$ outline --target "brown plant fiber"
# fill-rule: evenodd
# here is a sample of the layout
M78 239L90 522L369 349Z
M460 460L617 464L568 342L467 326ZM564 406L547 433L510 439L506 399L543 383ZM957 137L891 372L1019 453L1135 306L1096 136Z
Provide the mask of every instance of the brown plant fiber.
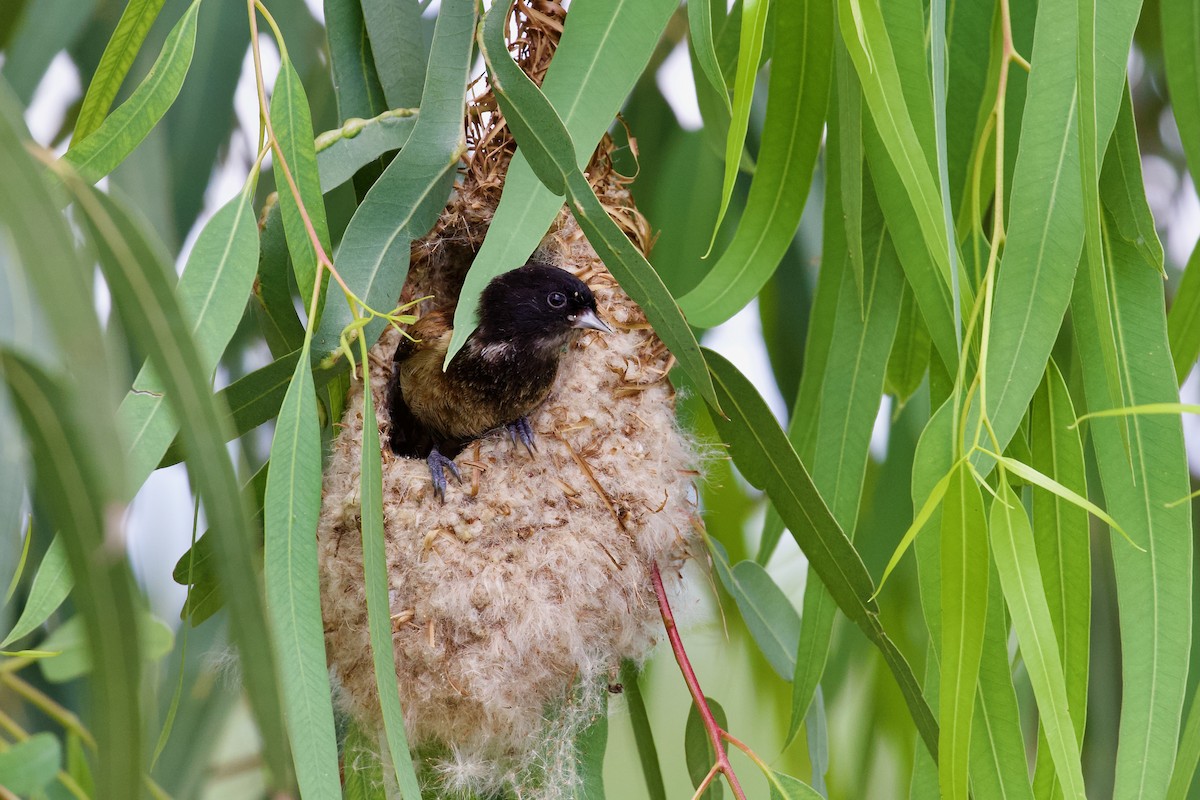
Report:
M676 426L669 354L650 328L641 309L621 290L565 210L539 248L539 256L575 273L591 287L614 334L584 333L563 357L556 382L548 400L530 417L538 451L532 456L498 430L473 443L456 459L464 482L451 481L444 505L435 499L426 462L395 457L387 447L387 383L399 332L389 329L371 351L369 374L383 447L383 503L396 674L410 745L431 757L424 778L451 793L510 791L521 797L566 795L576 781L574 737L603 709L602 700L623 659L643 660L663 631L648 571L657 560L672 592L679 592L678 570L696 547L695 450ZM370 730L381 725L369 640L361 554L359 483L363 416L363 382L355 380L326 471L319 531L322 600L328 660L344 709ZM494 211L513 144L487 92L467 109L468 160L460 184L432 234L415 243L404 298L434 296L421 310L443 307L455 296ZM598 194L635 242L645 248L648 228L608 161L606 140L588 172ZM538 4L541 22L518 17L538 53L555 40L553 4Z

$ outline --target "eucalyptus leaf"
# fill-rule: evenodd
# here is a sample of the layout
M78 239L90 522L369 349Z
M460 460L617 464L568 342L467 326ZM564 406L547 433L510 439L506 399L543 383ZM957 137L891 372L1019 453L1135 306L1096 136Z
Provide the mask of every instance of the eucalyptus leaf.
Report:
M168 110L178 95L191 63L195 45L199 0L194 0L169 35L157 60L142 84L87 137L74 143L63 158L87 181L94 182L111 172L140 144Z

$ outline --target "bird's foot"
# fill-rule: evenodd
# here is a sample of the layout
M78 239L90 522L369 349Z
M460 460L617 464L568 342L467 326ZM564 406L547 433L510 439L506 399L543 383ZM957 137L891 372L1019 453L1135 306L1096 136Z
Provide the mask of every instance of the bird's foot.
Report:
M527 416L523 416L516 420L506 425L510 437L515 445L518 441L524 445L532 457L535 454L536 446L534 440L534 432Z
M445 470L448 469L458 482L462 483L462 477L453 460L446 457L435 448L430 453L426 460L429 467L435 494L444 504L447 484Z

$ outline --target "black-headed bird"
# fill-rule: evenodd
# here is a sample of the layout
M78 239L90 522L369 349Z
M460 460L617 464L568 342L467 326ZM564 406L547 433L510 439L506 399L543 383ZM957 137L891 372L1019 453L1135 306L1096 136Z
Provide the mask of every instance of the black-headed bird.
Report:
M590 329L611 333L611 329L598 315L594 295L585 283L561 268L534 262L494 277L482 292L478 308L479 325L444 372L443 364L452 336L452 312L438 311L424 315L411 329L412 339L402 338L395 352L392 378L389 385L390 447L397 456L427 460L436 494L445 499L446 469L462 481L453 459L470 442L503 426L533 454L533 431L527 417L547 398L557 374L560 358L579 330Z

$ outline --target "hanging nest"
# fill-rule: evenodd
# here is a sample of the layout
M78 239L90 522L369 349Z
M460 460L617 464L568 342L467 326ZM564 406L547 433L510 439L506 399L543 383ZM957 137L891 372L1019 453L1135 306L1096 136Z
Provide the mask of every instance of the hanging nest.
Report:
M623 659L643 660L663 631L649 569L659 563L670 591L680 592L679 568L696 550L695 449L675 424L673 389L666 377L673 361L639 307L622 291L564 209L539 248L539 258L572 271L590 286L614 334L587 333L563 356L552 394L530 417L538 447L534 457L498 430L473 443L456 459L464 482L451 482L444 505L435 498L425 461L399 458L383 447L383 506L397 679L410 743L422 758L422 778L434 791L552 797L569 795L577 781L574 737L603 710L602 700ZM370 649L361 555L359 482L363 416L362 383L355 381L325 475L319 542L322 599L329 664L345 710L369 730L381 724ZM515 145L486 86L476 86L465 120L469 152L459 185L432 233L415 243L403 300L433 295L421 312L451 306L488 228ZM514 57L539 84L561 31L564 13L557 2L514 8L520 39L512 44ZM609 159L613 144L606 136L589 166L589 180L615 220L644 253L650 231ZM382 442L388 442L386 386L399 333L389 329L370 353L369 371Z

